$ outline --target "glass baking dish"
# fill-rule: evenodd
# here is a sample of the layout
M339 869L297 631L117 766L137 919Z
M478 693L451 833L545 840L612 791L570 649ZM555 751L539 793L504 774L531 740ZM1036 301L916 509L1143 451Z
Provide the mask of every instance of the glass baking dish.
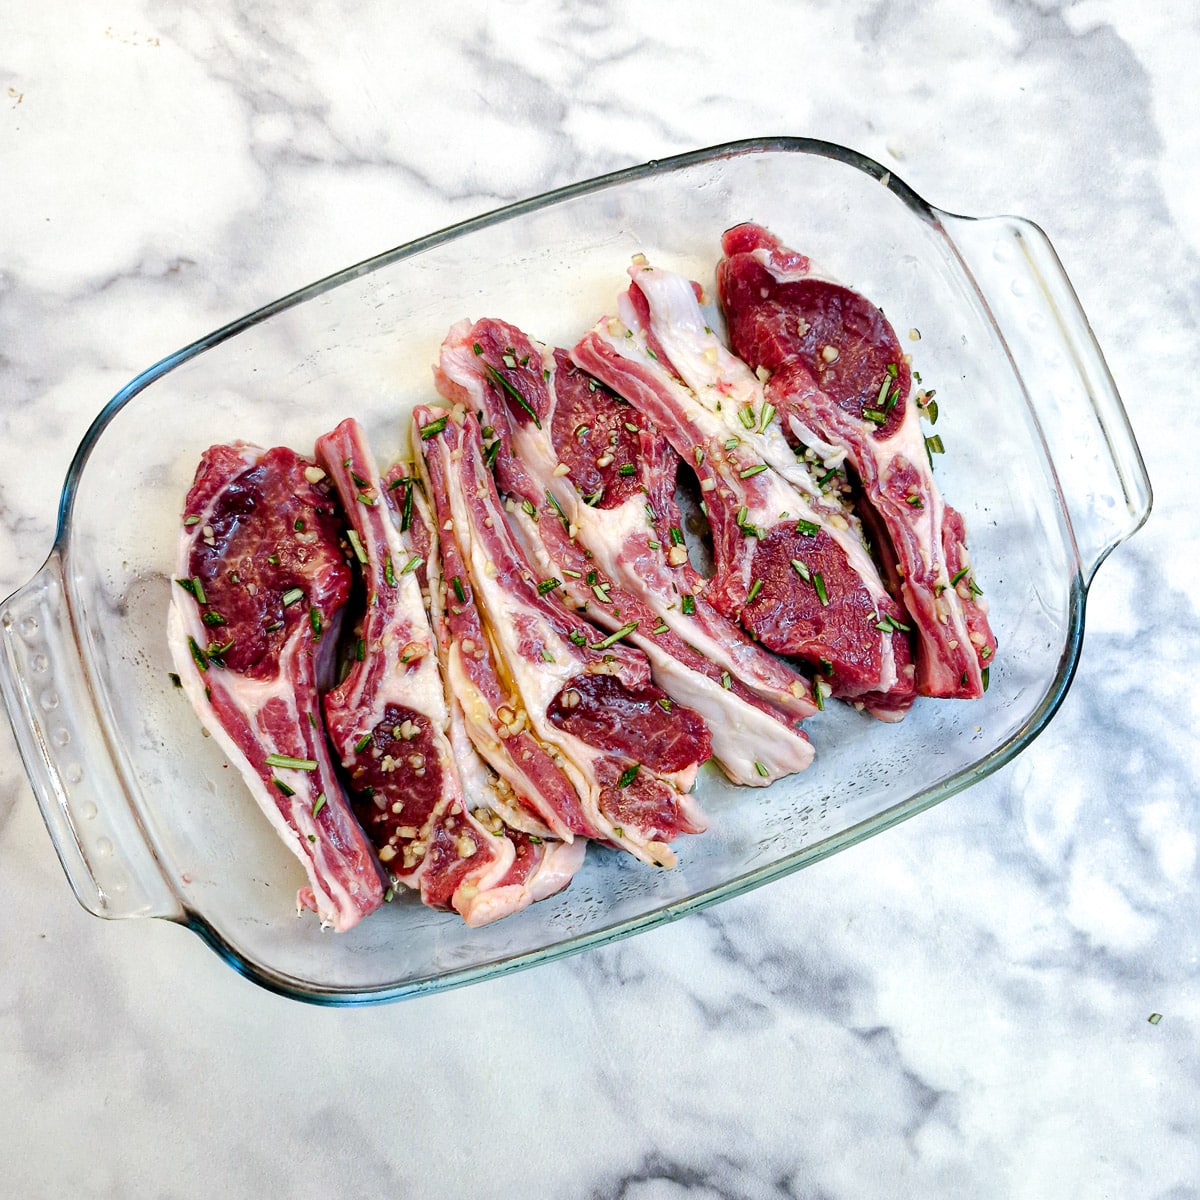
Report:
M1086 588L1105 555L1142 524L1152 504L1149 482L1120 400L1073 290L1048 240L1033 223L1013 218L968 219L935 209L880 165L846 148L807 139L776 138L733 143L631 168L507 207L389 251L276 301L173 354L128 383L103 409L77 451L63 486L56 543L39 574L0 606L0 683L32 786L69 881L82 905L100 917L163 917L191 928L237 969L267 988L315 1003L346 1004L394 999L488 978L634 933L780 877L895 824L975 782L1011 759L1045 726L1067 691L1081 650ZM808 723L818 756L811 770L761 791L734 789L710 766L697 784L712 830L681 842L675 871L653 872L618 854L596 850L567 892L479 931L403 896L343 936L294 913L301 873L172 682L164 630L180 506L203 448L236 438L310 451L315 438L349 414L362 420L381 459L401 451L407 409L432 395L431 362L449 325L462 317L497 316L567 346L614 302L634 252L711 284L723 229L746 219L760 222L883 307L940 404L938 478L949 500L963 512L1000 647L986 696L976 703L921 700L904 723L887 727L839 705Z

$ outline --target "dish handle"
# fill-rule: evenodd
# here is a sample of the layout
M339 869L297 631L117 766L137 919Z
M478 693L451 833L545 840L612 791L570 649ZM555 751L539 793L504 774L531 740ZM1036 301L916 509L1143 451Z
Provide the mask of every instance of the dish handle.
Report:
M0 605L0 688L26 770L56 851L79 903L92 914L107 918L153 916L180 919L184 911L166 879L143 830L119 766L115 761L80 655L64 583L63 562L57 549L34 578Z
M1001 217L977 219L940 214L945 228L980 291L1026 389L1032 409L1053 463L1069 516L1085 587L1107 555L1145 523L1153 504L1150 482L1123 403L1077 296L1049 239L1037 225L1021 218Z

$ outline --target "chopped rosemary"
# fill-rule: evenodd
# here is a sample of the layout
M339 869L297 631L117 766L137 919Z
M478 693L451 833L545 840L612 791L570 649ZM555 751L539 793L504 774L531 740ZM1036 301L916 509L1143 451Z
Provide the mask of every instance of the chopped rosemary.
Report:
M428 440L440 433L446 428L448 417L447 413L425 424L420 430L421 440Z
M408 479L402 507L401 522L400 528L402 533L408 531L411 525L413 510L413 497L414 485L412 479Z
M578 630L573 630L568 635L568 640L575 645L581 647L587 644L586 636Z
M361 662L365 661L365 638L359 637L356 642L355 655L356 661Z
M721 677L721 685L724 689L729 690L732 688L732 679L729 671L723 671Z
M188 641L190 651L194 660L201 671L207 671L208 667L208 660L205 654L193 637L189 636Z
M669 630L669 626L665 621L661 621L652 631L653 634L661 634Z
M385 580L389 586L395 586L396 582L396 578L392 560L390 553L385 555L384 568L384 574Z
M368 732L362 736L354 746L354 753L359 754L370 745L372 738L372 734Z
M747 603L752 602L760 592L762 587L762 579L755 579L752 583L747 595Z
M272 776L272 782L283 795L290 797L296 795L293 789L277 777Z
M540 430L542 428L541 423L534 409L518 389L498 370L489 364L485 364L485 370L489 377L509 394L531 418L536 428Z
M218 666L224 666L222 656L232 648L235 643L235 638L230 638L227 642L220 644L213 643L208 646L207 653L210 662Z
M499 453L501 446L500 439L496 438L486 449L484 455L484 464L486 468L490 470L494 465Z
M817 570L812 573L812 582L820 602L823 606L827 606L829 601L822 574Z
M633 476L636 472L636 466L630 462L622 465L618 468L618 475L626 477Z
M806 582L811 582L811 572L807 565L801 560L797 559L792 559L791 565L798 575Z
M545 494L548 502L555 511L563 525L565 531L570 534L570 523L556 498L555 498L548 489Z
M769 772L765 765L759 761L755 761L754 764L756 771L760 777L766 778L769 776Z
M669 529L669 537L672 544L678 546L684 545L684 537L682 531L679 526L672 525Z
M207 603L206 596L201 582L198 578L192 577L181 579L178 578L174 580L184 591L191 595L202 605Z
M756 424L754 410L749 406L743 406L737 413L739 420L747 430L752 430Z
M288 607L298 602L304 595L303 590L299 588L293 588L283 593L281 600L283 607Z
M640 764L635 763L625 770L619 777L617 786L620 788L628 787L636 778L640 769Z
M635 620L626 624L597 643L590 644L590 649L594 651L604 650L614 645L636 629L639 623Z
M766 470L768 465L760 463L739 471L739 478L746 479L756 475Z
M558 588L562 585L560 580L556 578L548 578L539 582L537 586L537 591L540 596L544 596Z
M184 518L184 525L188 527L192 526L200 522L201 517L197 515L190 515Z
M212 627L227 624L226 620L221 614L214 610L210 610L202 614L202 620L205 625Z
M459 603L466 603L466 594L460 576L456 575L452 579L451 583L455 596Z
M322 633L322 621L320 611L314 606L310 606L309 613L309 622L315 639L319 640Z
M969 573L970 567L963 567L950 578L951 587L955 585Z
M265 762L267 766L308 771L316 771L318 764L315 760L298 758L274 753L266 756Z
M416 570L424 561L421 555L414 554L408 561L402 569L400 573L402 575L408 574Z
M681 609L684 615L693 615L695 612L695 600L693 594L683 594L681 597Z
M802 519L797 521L795 528L796 532L800 533L806 536L814 536L821 530L817 523Z
M477 342L473 344L473 350L476 356L482 356L483 352L484 352L482 346Z
M368 561L366 552L358 534L354 529L350 529L347 534L349 542L356 557L360 563L364 564Z

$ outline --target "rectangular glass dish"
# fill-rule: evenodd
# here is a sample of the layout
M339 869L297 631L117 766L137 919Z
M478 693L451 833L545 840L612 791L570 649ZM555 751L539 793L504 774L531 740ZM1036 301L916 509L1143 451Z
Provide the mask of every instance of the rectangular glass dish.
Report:
M1123 408L1077 299L1048 240L1034 224L1015 218L966 219L933 208L877 163L828 142L781 138L734 143L632 168L502 209L387 252L274 302L168 357L129 383L102 410L78 450L63 487L56 544L39 574L0 606L0 684L30 779L62 865L81 904L100 917L162 917L191 927L238 970L270 989L312 1002L342 1004L393 999L479 980L625 936L780 877L897 823L971 784L1011 759L1046 725L1067 690L1081 649L1086 588L1104 556L1139 527L1150 511L1150 486ZM201 452L212 443L240 439L310 452L315 438L351 414L362 422L381 461L402 453L407 411L434 396L431 365L448 326L463 317L501 317L545 341L569 345L602 314L612 311L633 253L711 285L725 228L756 220L885 309L926 385L937 388L945 455L935 461L938 484L963 515L1000 648L985 698L973 703L920 699L904 723L888 727L837 704L806 724L818 756L810 770L762 790L734 789L709 765L696 785L711 831L678 842L679 867L664 873L597 849L566 893L477 931L404 895L344 935L323 934L311 914L297 918L293 899L303 876L170 679L165 627L180 510Z

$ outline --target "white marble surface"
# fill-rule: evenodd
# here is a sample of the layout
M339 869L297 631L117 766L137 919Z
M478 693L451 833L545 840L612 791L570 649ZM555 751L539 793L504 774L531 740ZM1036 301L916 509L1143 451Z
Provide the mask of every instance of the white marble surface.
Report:
M940 0L936 3L588 3L283 5L0 0L0 597L32 575L51 544L58 488L77 439L105 399L143 366L230 318L340 266L503 201L652 157L740 136L799 132L845 142L889 164L929 199L957 212L1020 212L1044 225L1065 261L1126 399L1157 493L1150 524L1099 571L1076 685L1050 728L1020 760L973 790L856 849L752 895L611 948L443 996L363 1011L318 1011L246 984L185 931L159 922L98 922L73 902L6 729L0 727L0 1190L7 1196L328 1196L373 1189L390 1196L801 1197L1160 1198L1200 1197L1196 690L1190 678L1200 585L1193 499L1200 211L1194 78L1200 19L1184 0L1144 7L1110 0Z

